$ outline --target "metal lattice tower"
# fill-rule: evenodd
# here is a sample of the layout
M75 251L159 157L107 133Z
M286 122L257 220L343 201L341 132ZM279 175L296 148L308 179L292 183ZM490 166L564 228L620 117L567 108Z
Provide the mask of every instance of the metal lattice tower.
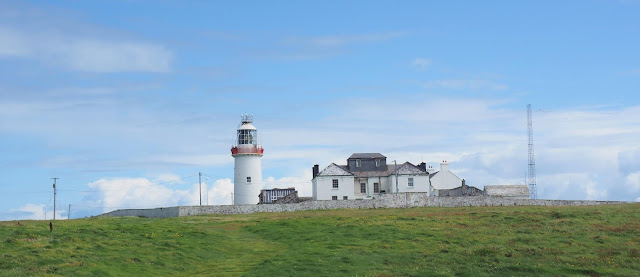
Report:
M528 185L530 193L530 199L537 199L536 176L535 162L534 147L533 135L532 116L531 104L528 104L527 107L528 131Z

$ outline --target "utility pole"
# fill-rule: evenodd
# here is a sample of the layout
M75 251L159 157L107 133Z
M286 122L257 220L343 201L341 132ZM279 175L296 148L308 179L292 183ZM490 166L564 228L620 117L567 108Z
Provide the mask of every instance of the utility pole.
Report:
M70 218L71 204L69 204L68 213L68 221Z
M206 193L207 200L206 202L207 206L209 205L208 202L208 187L209 177L206 177L205 185Z
M202 205L201 192L201 178L202 174L203 173L199 172L199 194L200 206Z
M56 210L56 183L57 179L60 179L56 177L52 178L50 178L54 180L53 186L54 196L54 203L53 216L53 220L55 220Z
M396 195L398 192L398 172L397 163L395 159L394 162L396 174L396 179L395 177L396 185Z

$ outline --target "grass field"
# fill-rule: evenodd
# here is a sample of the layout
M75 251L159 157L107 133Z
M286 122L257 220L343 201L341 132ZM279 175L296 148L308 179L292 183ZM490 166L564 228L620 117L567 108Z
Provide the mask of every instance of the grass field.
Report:
M216 215L161 219L131 218L93 218L54 222L54 232L49 232L47 221L0 222L0 276L44 275L157 276L171 275L200 276L336 276L541 276L640 276L640 204L580 207L472 207L311 211L227 216Z

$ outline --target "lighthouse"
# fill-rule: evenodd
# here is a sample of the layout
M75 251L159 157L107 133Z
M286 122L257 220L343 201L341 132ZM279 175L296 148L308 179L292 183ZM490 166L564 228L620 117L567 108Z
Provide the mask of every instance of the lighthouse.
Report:
M253 124L253 115L242 115L240 124L237 130L237 137L234 146L230 149L235 161L234 170L234 205L255 204L259 203L259 196L262 185L261 158L264 150L258 142L257 130Z

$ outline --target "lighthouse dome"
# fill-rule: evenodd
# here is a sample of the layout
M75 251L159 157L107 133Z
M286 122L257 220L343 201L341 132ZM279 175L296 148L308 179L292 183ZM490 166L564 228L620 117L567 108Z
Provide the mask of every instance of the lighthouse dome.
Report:
M250 147L254 147L252 148L258 147L258 139L257 128L253 124L253 115L242 115L241 123L237 130L237 140L236 145L243 148Z
M238 127L238 130L257 130L255 126L251 123L247 122L248 123L242 123L241 126Z

